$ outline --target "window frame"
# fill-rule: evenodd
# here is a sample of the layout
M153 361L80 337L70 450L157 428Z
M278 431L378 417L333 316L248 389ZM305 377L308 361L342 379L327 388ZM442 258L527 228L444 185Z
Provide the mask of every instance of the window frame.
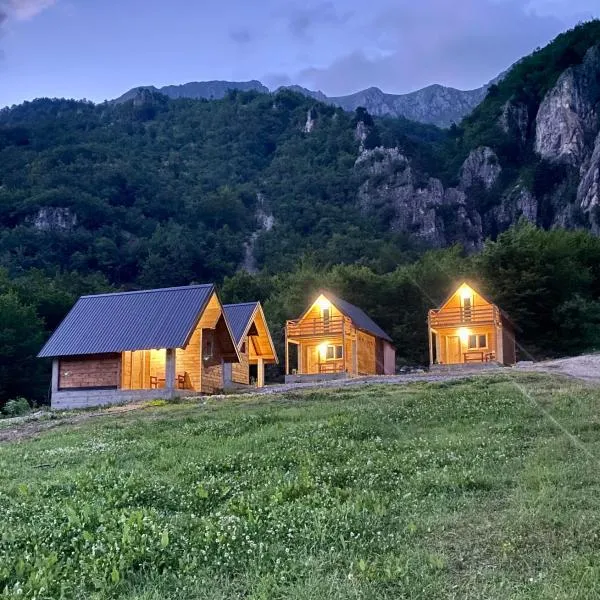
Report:
M474 334L470 334L467 341L467 347L469 351L474 350L485 350L489 349L489 337L487 333L480 334L479 332ZM475 337L475 345L471 345L471 339ZM484 345L481 345L481 341L482 337L484 340Z
M325 362L334 362L338 360L343 360L344 356L344 350L343 345L339 344L328 344L326 348L325 357ZM330 349L332 351L332 355L333 356L329 357ZM338 350L340 350L340 353L338 357Z

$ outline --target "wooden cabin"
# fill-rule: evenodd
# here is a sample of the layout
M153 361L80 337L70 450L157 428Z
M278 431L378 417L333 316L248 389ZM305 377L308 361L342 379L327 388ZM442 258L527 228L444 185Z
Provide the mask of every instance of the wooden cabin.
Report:
M240 358L233 335L213 284L184 287L84 296L79 300L45 345L38 356L53 359L51 401L52 408L71 408L113 404L130 401L216 393L224 388L224 363L238 363Z
M224 305L224 311L236 342L240 361L225 364L225 387L247 386L254 384L258 387L263 387L265 380L265 364L278 364L278 358L262 307L260 302Z
M286 381L291 382L308 380L395 373L395 349L389 336L367 315L359 308L327 292L321 292L315 300L299 318L286 323L285 339L286 355Z
M430 365L446 365L498 363L505 365L513 365L516 361L515 328L508 316L497 306L488 300L467 283L462 283L450 296L439 309L429 310L428 321L430 357Z

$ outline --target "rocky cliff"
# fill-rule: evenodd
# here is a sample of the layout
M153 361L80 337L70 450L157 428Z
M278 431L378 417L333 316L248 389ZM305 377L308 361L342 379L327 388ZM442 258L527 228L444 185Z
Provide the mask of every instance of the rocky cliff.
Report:
M409 233L438 247L459 241L469 249L479 248L487 237L497 235L522 217L542 227L588 228L600 235L600 44L595 44L583 52L579 61L566 51L559 58L564 62L568 56L575 63L559 72L549 85L545 82L526 88L522 83L504 102L499 99L506 89L495 90L473 117L463 123L464 135L460 149L466 155L451 184L418 173L410 156L398 148L379 148L369 151L363 149L355 168L363 176L358 198L361 208L389 216L391 228ZM478 139L489 139L489 145L472 145ZM490 114L495 121L486 124Z

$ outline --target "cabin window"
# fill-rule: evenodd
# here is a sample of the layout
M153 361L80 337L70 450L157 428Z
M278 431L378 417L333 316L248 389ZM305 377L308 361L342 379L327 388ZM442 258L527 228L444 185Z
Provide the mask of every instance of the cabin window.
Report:
M324 326L326 329L329 325L330 321L330 308L323 308L322 314Z
M470 335L468 341L468 349L484 349L488 347L487 338L487 334L477 334L475 335Z
M209 360L208 359L213 357L213 341L210 339L205 339L204 346L204 356L205 360Z
M326 360L338 360L343 358L343 346L339 345L335 346L330 344L326 349Z
M472 297L463 297L462 301L463 321L470 321L472 317Z

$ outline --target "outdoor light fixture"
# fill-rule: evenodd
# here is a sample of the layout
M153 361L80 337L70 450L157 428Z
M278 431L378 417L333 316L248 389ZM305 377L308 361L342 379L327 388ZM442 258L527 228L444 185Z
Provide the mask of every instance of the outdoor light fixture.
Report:
M322 360L325 360L327 356L327 352L328 342L322 342L317 348L319 355Z
M470 330L467 328L459 328L458 332L461 342L466 343L468 340L470 334Z
M461 287L460 294L462 300L463 298L463 300L472 298L473 294L473 293L472 289L465 285L465 286Z
M320 296L317 301L318 306L320 307L322 311L325 310L329 309L331 306L331 304L328 299L323 296Z

